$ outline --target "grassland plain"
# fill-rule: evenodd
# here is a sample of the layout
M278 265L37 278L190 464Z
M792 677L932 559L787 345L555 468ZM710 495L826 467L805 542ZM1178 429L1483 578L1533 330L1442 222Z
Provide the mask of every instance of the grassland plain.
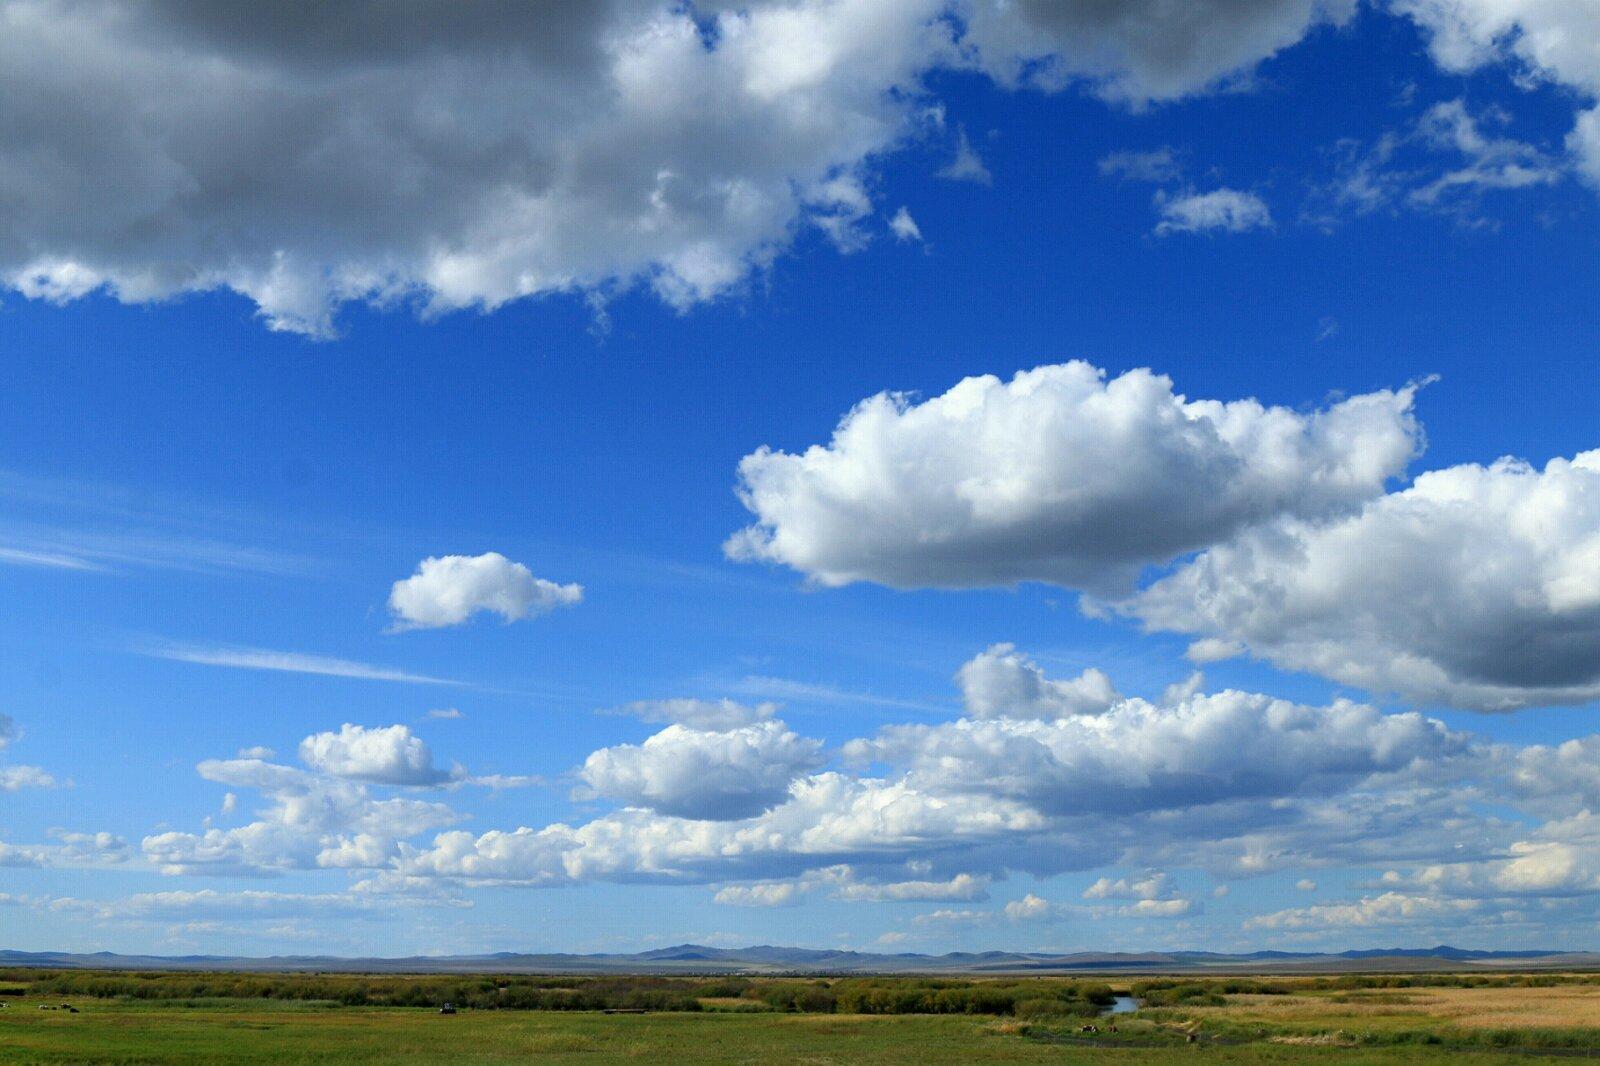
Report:
M348 1062L487 1063L530 1060L555 1064L661 1060L674 1063L1033 1063L1037 1062L1386 1063L1553 1061L1600 1056L1600 985L1591 977L1541 975L1533 986L1498 978L1485 988L1431 983L1412 986L1390 975L1376 978L1142 981L1115 985L1162 1004L1116 1018L1116 1034L1106 1020L1038 1009L1039 995L1020 1013L854 1014L774 1007L769 1000L794 1004L799 997L770 993L774 986L815 989L815 979L750 981L738 996L704 996L697 1009L611 1014L593 1010L464 1009L450 1017L426 1007L352 1006L328 1000L285 998L280 978L277 997L138 998L104 982L98 995L59 995L53 978L0 986L0 1061L70 1063ZM1075 988L1074 982L996 980L995 985Z

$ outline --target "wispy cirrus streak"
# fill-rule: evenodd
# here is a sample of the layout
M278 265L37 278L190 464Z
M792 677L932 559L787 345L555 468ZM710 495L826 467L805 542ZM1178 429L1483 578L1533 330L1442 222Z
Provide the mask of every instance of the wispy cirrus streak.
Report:
M268 649L227 645L212 646L157 641L132 645L129 651L150 657L204 665L418 684L462 686L465 682L419 674L387 667L331 657Z

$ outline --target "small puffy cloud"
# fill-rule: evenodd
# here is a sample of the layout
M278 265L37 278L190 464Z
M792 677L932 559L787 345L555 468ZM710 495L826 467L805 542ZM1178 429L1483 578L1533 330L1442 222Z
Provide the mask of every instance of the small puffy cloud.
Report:
M53 776L39 767L26 765L0 767L0 792L13 792L28 788L51 788L56 786L57 782Z
M237 758L243 760L270 760L275 757L275 752L271 747L257 745L240 748L237 753Z
M1143 918L1176 918L1186 916L1200 909L1193 900L1179 896L1169 874L1151 871L1136 877L1113 878L1101 877L1083 892L1083 898L1098 900L1125 900L1129 902L1109 910L1098 908L1095 913L1107 913L1120 917Z
M971 144L966 129L958 126L954 159L937 172L939 177L950 180L970 182L985 185L992 185L992 176L980 156Z
M1169 875L1163 872L1152 872L1142 876L1131 878L1101 878L1089 886L1083 893L1084 899L1108 899L1149 900L1169 898L1176 893Z
M1185 657L1194 663L1203 665L1235 658L1245 653L1245 647L1239 642L1217 638L1202 638L1190 643L1185 652Z
M1048 919L1055 913L1055 905L1042 897L1029 893L1019 900L1008 901L1004 906L1003 911L1006 918L1015 921L1036 921Z
M31 788L53 788L59 783L51 774L39 767L28 765L0 766L0 793L18 791ZM21 729L12 717L0 713L0 751L22 736Z
M227 814L233 813L237 808L237 795L231 791L224 794L221 806L222 813Z
M920 228L905 206L901 206L888 222L890 229L898 241L914 241L921 242L923 238Z
M963 665L956 676L966 710L974 718L1050 719L1103 713L1122 699L1105 673L1092 667L1071 680L1052 680L1026 655L1010 644L996 644Z
M1177 918L1187 916L1197 909L1197 904L1186 898L1170 898L1168 899L1141 899L1118 908L1118 916L1140 918Z
M714 894L714 903L733 906L770 908L796 905L800 900L802 886L794 882L777 882L745 885L730 885L722 888Z
M1112 153L1100 159L1097 165L1100 175L1128 180L1160 184L1177 179L1181 173L1181 167L1173 150L1167 146L1159 149L1148 151L1123 151Z
M656 700L636 701L616 709L614 713L628 715L650 723L676 723L692 729L713 732L730 730L771 719L778 709L778 704L769 702L752 705L742 704L730 699L708 700L689 698L672 698Z
M803 895L822 890L833 899L848 902L918 902L987 899L988 878L961 873L945 881L918 880L888 881L863 879L850 865L841 864L821 869L808 871L797 879L725 886L716 893L714 902L742 906L787 906L799 903Z
M124 839L109 832L102 831L93 833L76 832L56 830L50 834L58 843L54 858L57 864L76 865L88 865L119 864L127 861L131 855L131 849Z
M595 793L631 806L644 807L682 818L716 820L744 819L754 816L786 799L791 781L821 765L821 742L794 734L781 722L769 720L724 731L706 731L673 724L638 745L621 745L592 752L578 774Z
M1162 218L1153 231L1159 236L1221 232L1238 233L1272 226L1272 218L1268 206L1254 193L1227 188L1220 188L1204 193L1190 192L1174 195L1159 192L1154 200Z
M1293 886L1298 890L1308 892L1315 892L1318 886L1316 882L1310 879L1302 879Z
M1464 465L1423 473L1408 488L1371 501L1355 514L1323 523L1286 521L1248 532L1210 550L1120 605L1151 628L1189 633L1238 644L1281 667L1316 673L1339 682L1412 700L1489 711L1557 703L1584 703L1600 696L1600 511L1600 450L1551 461L1541 470L1508 458L1486 466Z
M516 563L495 551L480 555L431 557L421 562L415 575L394 583L388 602L398 629L436 628L461 624L480 611L498 613L507 623L536 616L582 601L583 588L576 584L561 584L535 577L525 565Z
M375 783L404 786L432 786L451 779L451 774L434 768L431 753L426 744L403 725L370 728L346 723L338 731L314 734L302 740L299 750L300 760L313 769L332 776Z
M1353 510L1402 472L1419 446L1411 387L1353 397L1318 411L1298 411L1246 401L1186 400L1165 377L1138 369L1111 379L1083 361L1019 372L1009 383L992 376L968 378L941 395L917 404L909 396L884 393L861 402L842 420L829 443L794 454L763 448L740 461L738 494L757 522L727 541L730 557L786 564L828 587L866 580L899 588L1006 585L1031 579L1099 591L1128 586L1143 568L1228 538L1242 529L1283 514L1320 518Z
M988 879L961 872L945 881L917 880L880 882L858 880L850 866L840 866L821 872L821 879L832 885L834 898L853 902L918 901L982 900L987 898Z
M442 720L458 720L465 717L464 713L455 707L431 709L427 712L427 717L431 719Z

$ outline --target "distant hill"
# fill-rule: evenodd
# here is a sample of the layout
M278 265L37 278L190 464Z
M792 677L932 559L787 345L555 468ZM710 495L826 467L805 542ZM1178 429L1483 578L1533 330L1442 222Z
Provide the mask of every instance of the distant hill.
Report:
M910 953L888 954L762 945L735 949L686 944L635 953L613 954L532 954L505 952L484 955L353 958L329 956L153 956L0 950L0 966L72 969L120 969L446 973L454 972L615 973L997 974L1002 973L1304 973L1486 969L1600 969L1600 953L1547 951L1477 951L1445 946L1311 953L1272 951L1232 954L1197 951L1076 953L958 952L936 955Z

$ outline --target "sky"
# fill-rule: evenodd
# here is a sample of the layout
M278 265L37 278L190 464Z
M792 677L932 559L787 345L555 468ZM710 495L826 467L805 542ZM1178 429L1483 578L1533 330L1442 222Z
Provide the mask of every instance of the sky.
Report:
M0 12L0 948L155 953L402 955L770 943L879 951L1600 947L1600 368L1600 8L1586 0L1098 0L854 0L288 8L3 0Z

